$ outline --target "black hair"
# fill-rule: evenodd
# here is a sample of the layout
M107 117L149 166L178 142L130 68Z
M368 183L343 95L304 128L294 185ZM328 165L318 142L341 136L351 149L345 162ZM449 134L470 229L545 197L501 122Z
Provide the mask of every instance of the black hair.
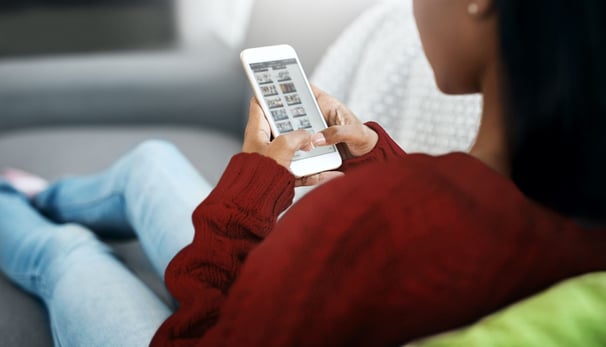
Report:
M605 223L606 216L606 0L495 0L499 19L500 39L505 80L504 89L508 101L507 120L510 156L512 167L512 178L519 188L530 198L562 214L575 218Z

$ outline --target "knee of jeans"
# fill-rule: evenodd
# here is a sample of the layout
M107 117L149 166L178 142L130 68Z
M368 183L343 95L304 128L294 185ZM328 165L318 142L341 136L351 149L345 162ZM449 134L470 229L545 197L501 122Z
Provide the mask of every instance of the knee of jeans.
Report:
M40 248L35 252L39 253L36 257L38 265L34 265L41 279L39 291L44 296L52 293L55 284L76 265L78 267L92 265L101 257L105 257L113 252L108 246L99 241L93 232L81 226L73 224L67 224L58 227L50 233L46 241L40 244ZM91 272L94 267L90 266Z
M75 224L65 224L55 229L48 241L50 249L51 249L55 252L59 252L59 255L66 255L76 250L82 249L84 248L91 251L106 251L107 247L97 238L94 232L82 226Z
M131 151L129 156L131 169L131 172L138 171L144 173L148 173L156 168L161 167L170 166L170 163L183 157L183 156L174 144L163 140L147 140L136 147Z
M54 230L47 240L41 251L44 262L50 266L55 266L59 264L65 265L73 261L82 261L88 257L101 253L111 253L110 248L97 239L96 235L91 231L81 226L73 224L67 224L59 227Z

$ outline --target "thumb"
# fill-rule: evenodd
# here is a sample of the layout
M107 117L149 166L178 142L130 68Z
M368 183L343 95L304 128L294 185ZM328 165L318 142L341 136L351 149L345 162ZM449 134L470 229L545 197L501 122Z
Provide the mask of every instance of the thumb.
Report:
M308 131L304 130L298 130L280 136L273 142L280 146L288 149L294 153L299 150L310 151L315 147L312 143L312 135Z
M378 135L372 130L365 125L361 124L352 124L350 125L335 125L323 130L321 133L315 134L312 140L313 145L318 146L323 146L340 144L344 144L348 153L347 155L360 156L370 152L375 146L378 140Z
M309 151L315 148L311 142L311 134L305 130L298 130L278 137L269 145L265 154L267 156L274 159L281 165L287 168L289 168L295 154L298 150Z
M356 135L356 129L349 125L345 125L341 126L332 126L327 128L316 134L312 138L312 143L316 146L324 146L337 144L342 143L348 143L353 142L359 140Z

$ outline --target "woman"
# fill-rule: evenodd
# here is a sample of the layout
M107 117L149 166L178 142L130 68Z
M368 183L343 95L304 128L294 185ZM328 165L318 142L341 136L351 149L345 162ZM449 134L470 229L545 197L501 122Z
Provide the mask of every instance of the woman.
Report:
M600 178L606 176L605 155L606 106L602 100L606 76L599 62L603 61L604 5L598 0L415 0L415 12L424 47L441 89L449 93L483 93L484 105L481 128L471 155L456 153L439 157L405 154L376 123L361 124L345 106L317 89L315 93L331 127L319 135L295 132L270 142L269 128L257 103L252 102L242 155L235 155L218 185L194 211L194 241L169 260L191 237L184 212L209 190L172 147L156 143L143 145L102 175L64 180L35 196L34 205L54 223L34 211L23 196L5 184L0 199L3 213L12 217L0 219L0 265L13 280L43 299L49 308L57 345L144 345L153 334L152 346L290 345L394 345L466 324L565 278L606 268L606 187ZM120 266L88 230L73 224L54 224L71 222L101 231L136 232L159 272L165 271L166 284L181 306L164 322L171 312ZM343 142L345 161L340 173L325 173L297 182L287 169L296 150ZM294 184L313 184L345 174L304 197L277 222L278 215L291 205ZM161 159L149 160L153 152Z

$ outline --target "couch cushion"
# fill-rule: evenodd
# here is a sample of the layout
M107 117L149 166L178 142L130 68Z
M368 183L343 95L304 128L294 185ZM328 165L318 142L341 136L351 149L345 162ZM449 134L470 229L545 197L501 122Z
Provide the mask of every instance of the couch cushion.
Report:
M238 152L241 146L240 139L219 132L195 128L151 126L143 127L93 126L95 127L62 127L17 131L0 134L0 167L15 167L36 173L46 178L53 179L65 175L92 173L104 169L120 156L139 143L147 139L162 139L175 143L210 182L216 183L232 155Z
M566 347L570 346L601 347L606 346L606 272L601 272L576 277L562 282L547 290L512 305L479 321L470 327L431 338L407 347L492 347L505 346L528 347L536 346L547 347Z

